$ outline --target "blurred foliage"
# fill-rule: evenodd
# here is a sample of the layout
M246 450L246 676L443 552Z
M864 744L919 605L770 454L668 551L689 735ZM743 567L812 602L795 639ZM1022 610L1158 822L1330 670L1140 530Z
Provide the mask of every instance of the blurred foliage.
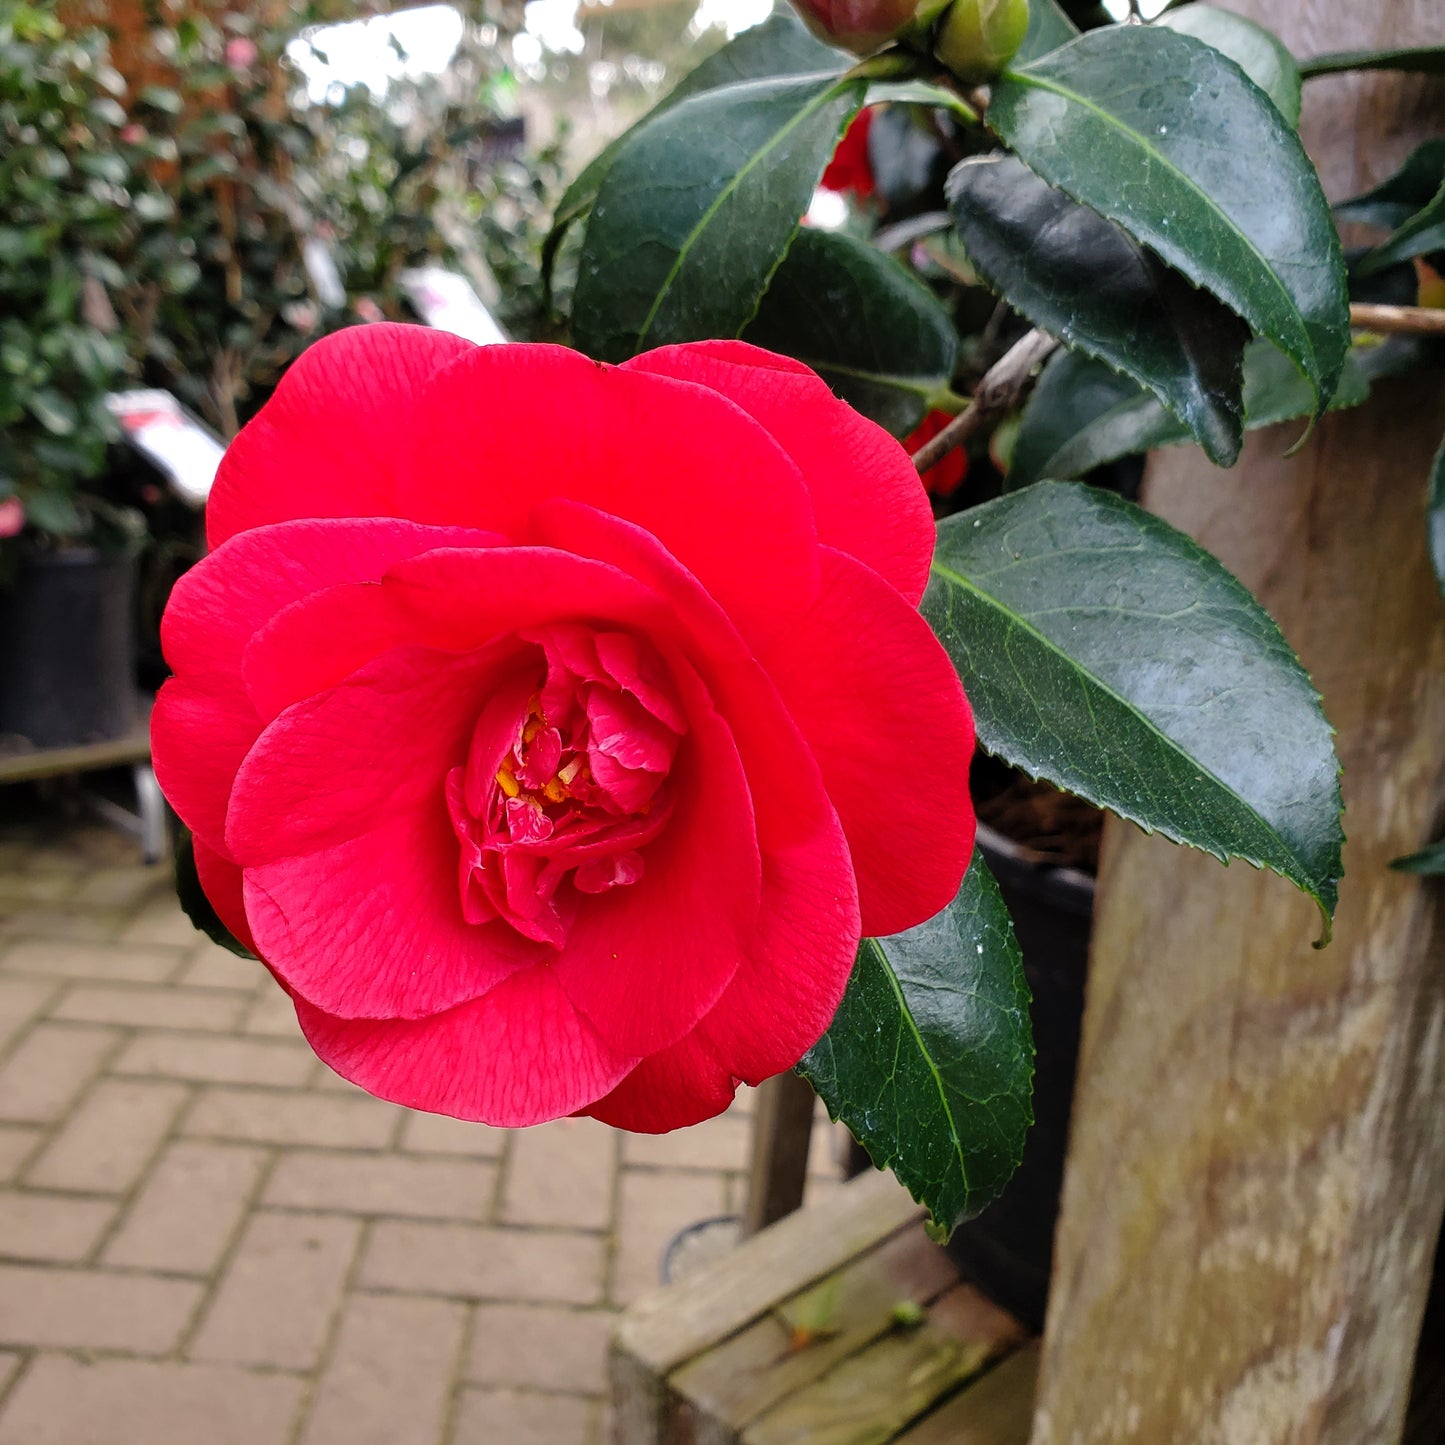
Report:
M135 369L106 293L125 278L114 258L130 249L145 223L146 207L158 199L145 174L145 150L130 143L122 77L107 65L105 39L95 32L69 38L47 8L0 0L0 502L17 496L31 527L52 537L127 530L128 517L81 493L80 485L100 471L116 430L104 398Z
M160 0L139 78L115 71L102 28L61 25L53 5L0 0L0 502L18 493L30 536L96 538L98 521L126 524L129 514L83 492L106 468L107 447L118 435L104 404L105 393L127 385L163 386L228 438L261 406L294 356L319 335L362 320L411 318L397 277L407 267L431 262L463 271L511 334L528 339L544 331L538 268L539 247L562 180L558 142L526 152L508 41L522 23L521 7L501 0L467 0L459 52L444 74L394 80L383 97L360 85L313 99L287 50L335 14L313 3L284 9L285 25L264 27L253 11Z

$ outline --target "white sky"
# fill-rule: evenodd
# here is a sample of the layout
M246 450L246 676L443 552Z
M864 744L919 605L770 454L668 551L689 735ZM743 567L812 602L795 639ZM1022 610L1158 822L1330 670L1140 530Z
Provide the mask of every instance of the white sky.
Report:
M310 98L321 102L333 85L366 84L376 95L384 94L391 79L440 72L447 66L461 37L463 23L459 13L448 4L434 4L317 29L288 47L288 54L306 77ZM581 54L584 39L575 22L577 0L532 0L525 6L525 30L513 44L517 61L527 67L540 63L543 52ZM730 36L761 22L770 12L772 0L702 0L693 26L700 31L715 23L725 25ZM404 61L390 42L393 36L407 55ZM324 63L311 47L324 52Z

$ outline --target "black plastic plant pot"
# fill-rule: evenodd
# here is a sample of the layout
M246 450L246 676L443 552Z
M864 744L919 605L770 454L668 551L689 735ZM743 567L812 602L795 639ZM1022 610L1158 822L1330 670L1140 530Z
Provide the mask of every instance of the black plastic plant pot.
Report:
M1037 864L1006 838L980 826L979 844L1012 916L1032 997L1031 1014L1037 1054L1033 1104L1036 1121L1027 1138L1022 1163L1000 1199L973 1221L958 1228L947 1249L966 1277L1027 1325L1041 1331L1045 1315L1080 1040L1094 891L1094 879L1076 870Z
M35 748L56 748L110 740L124 735L135 721L133 602L137 562L134 552L81 548L28 554L20 563L14 585L0 590L0 736L17 736Z

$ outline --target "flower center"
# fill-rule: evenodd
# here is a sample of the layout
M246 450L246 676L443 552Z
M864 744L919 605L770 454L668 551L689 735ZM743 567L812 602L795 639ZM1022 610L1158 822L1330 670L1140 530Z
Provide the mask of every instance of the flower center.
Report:
M664 666L651 647L630 635L560 624L523 636L539 650L492 693L475 727L466 763L451 770L446 781L447 806L459 847L459 884L464 916L473 925L502 920L526 938L561 948L578 898L637 883L645 871L643 848L664 828L673 803L668 777L686 722Z

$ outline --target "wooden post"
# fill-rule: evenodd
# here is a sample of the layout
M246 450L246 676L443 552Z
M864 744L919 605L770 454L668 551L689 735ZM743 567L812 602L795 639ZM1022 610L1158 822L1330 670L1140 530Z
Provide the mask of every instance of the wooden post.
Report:
M1079 1077L1033 1445L1318 1443L1376 1445L1398 1439L1445 1192L1445 885L1389 872L1386 863L1445 831L1445 611L1428 566L1423 515L1426 469L1445 429L1445 392L1437 373L1382 384L1366 409L1328 418L1297 457L1284 458L1297 427L1256 435L1235 472L1216 472L1195 451L1167 451L1150 464L1146 502L1213 550L1263 600L1312 672L1340 738L1348 840L1335 943L1313 953L1314 907L1276 876L1230 867L1115 823L1106 837ZM1335 200L1384 178L1418 140L1440 132L1445 89L1439 81L1377 73L1310 82L1303 133ZM1442 42L1445 20L1439 0L1224 0L1275 29L1297 55Z
M753 1234L799 1208L803 1200L816 1099L812 1088L803 1077L788 1071L765 1081L759 1088L753 1128L747 1204L744 1219L744 1233Z

